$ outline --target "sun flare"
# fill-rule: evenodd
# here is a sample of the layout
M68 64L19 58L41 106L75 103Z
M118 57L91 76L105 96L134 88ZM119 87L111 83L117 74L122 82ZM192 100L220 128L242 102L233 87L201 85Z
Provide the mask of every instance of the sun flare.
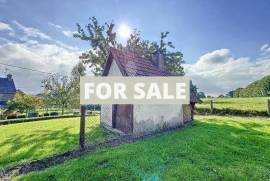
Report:
M126 24L121 24L119 27L118 32L120 36L121 37L125 39L129 38L129 37L131 33L131 28Z

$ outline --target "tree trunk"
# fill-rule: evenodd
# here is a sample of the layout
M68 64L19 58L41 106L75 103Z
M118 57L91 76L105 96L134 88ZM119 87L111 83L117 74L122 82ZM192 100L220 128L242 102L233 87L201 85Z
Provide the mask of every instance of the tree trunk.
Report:
M62 114L63 116L64 112L65 105L62 105Z

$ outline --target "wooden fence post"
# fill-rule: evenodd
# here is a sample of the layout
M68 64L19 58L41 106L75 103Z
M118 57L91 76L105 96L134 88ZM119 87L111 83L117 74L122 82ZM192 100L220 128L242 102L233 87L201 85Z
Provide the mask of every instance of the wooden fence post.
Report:
M213 113L213 100L210 100L210 105L211 113Z
M270 99L268 99L267 104L267 110L269 117L270 115Z
M85 105L81 105L80 108L81 115L80 120L80 136L79 138L80 148L83 149L85 145L85 120L86 114L85 116L86 111L86 107Z

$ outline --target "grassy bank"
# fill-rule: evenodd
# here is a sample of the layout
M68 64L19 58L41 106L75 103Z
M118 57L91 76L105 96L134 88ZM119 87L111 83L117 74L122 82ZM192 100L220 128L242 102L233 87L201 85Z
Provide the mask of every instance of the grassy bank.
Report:
M267 99L270 99L270 98L264 97L257 97L253 98L209 98L203 99L203 103L201 104L196 104L196 108L198 113L202 114L211 112L210 107L210 101L213 100L214 114L219 114L223 115L228 114L234 115L251 116L266 116L268 115L267 110Z
M232 117L210 116L197 116L197 120L192 127L176 131L159 137L147 139L115 148L101 150L94 154L87 154L77 159L71 160L64 163L41 172L34 172L16 179L21 180L83 180L87 179L96 180L270 180L270 118L250 118Z
M0 126L0 167L4 167L18 164L24 162L43 158L72 149L78 147L79 135L79 118L62 118L58 119L54 119L34 122L11 124L9 125L4 125ZM107 132L104 132L102 128L99 127L99 116L93 117L87 117L86 126L86 143L90 144L103 141L110 136Z

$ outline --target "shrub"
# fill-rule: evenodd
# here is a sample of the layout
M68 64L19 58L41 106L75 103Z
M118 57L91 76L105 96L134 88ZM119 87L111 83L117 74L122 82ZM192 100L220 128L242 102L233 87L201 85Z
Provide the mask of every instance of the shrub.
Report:
M17 118L17 114L11 114L7 116L7 119L16 119Z
M38 117L38 113L36 112L30 112L29 114L28 112L28 117L31 117L29 118L34 117Z
M48 113L44 113L44 115L45 117L51 115Z
M76 111L75 112L74 110L73 115L80 115L80 112Z
M17 118L26 118L26 115L18 115Z
M52 112L51 111L50 116L58 116L58 112Z

